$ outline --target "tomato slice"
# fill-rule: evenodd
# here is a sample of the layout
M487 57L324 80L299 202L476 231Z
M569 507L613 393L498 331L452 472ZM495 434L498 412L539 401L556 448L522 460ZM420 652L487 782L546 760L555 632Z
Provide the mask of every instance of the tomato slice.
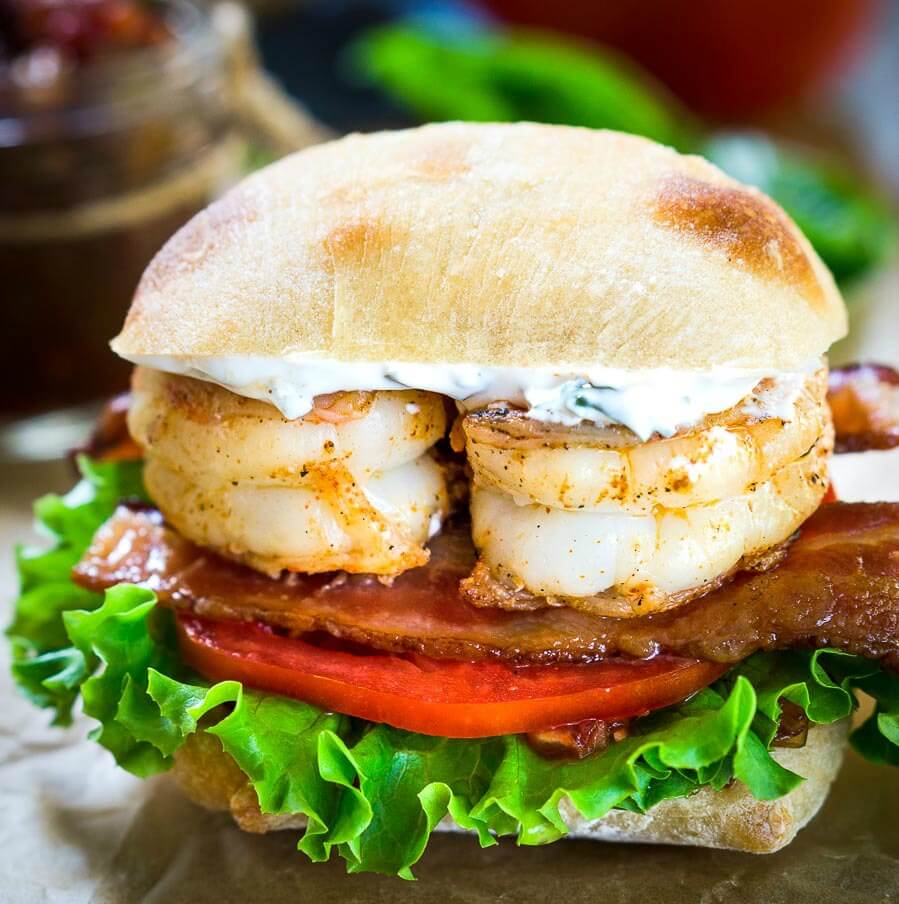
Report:
M615 658L592 663L517 666L497 661L460 662L390 654L366 649L324 646L278 635L260 623L214 621L180 614L178 623L182 654L188 664L210 680L236 679L251 687L299 699L330 710L420 733L445 737L470 738L537 731L593 718L611 721L638 716L681 701L718 678L728 665L668 656L642 660Z

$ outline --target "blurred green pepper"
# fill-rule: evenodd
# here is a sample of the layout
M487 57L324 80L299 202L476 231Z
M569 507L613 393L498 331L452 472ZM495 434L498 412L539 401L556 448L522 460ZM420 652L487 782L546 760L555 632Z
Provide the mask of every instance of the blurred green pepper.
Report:
M630 131L679 148L694 143L695 135L689 115L659 86L649 87L646 78L623 59L598 53L569 41L523 31L479 32L450 40L413 26L400 25L377 28L366 33L350 50L352 65L424 121L462 120L499 122L524 120Z
M702 154L734 177L761 189L778 201L795 220L839 281L846 284L880 264L896 245L897 231L893 211L871 188L845 167L797 148L776 144L762 135L738 133L709 134L682 106L633 64L605 50L533 32L509 31L479 31L460 37L443 37L423 28L402 24L377 28L364 34L351 49L350 60L355 69L424 121L439 120L508 121L525 120L612 129L639 134L682 151Z

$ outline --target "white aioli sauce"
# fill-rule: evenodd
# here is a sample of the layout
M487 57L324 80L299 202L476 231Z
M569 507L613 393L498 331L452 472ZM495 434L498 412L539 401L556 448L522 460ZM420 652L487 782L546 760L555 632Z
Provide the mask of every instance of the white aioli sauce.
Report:
M783 374L769 371L726 368L703 372L663 368L640 370L563 366L548 368L486 367L466 364L421 364L397 362L343 362L305 353L289 353L279 357L236 356L187 358L160 356L130 356L133 363L218 384L236 394L273 403L287 419L299 418L311 410L314 396L341 391L417 389L446 395L470 410L499 400L527 406L531 418L571 426L587 420L600 424L620 423L645 440L655 433L670 437L680 428L697 423L707 415L729 409L747 397L762 379L773 376L784 383L785 393L771 393L772 408L784 409L787 398L800 390L805 373ZM749 400L757 417L768 411L764 392Z

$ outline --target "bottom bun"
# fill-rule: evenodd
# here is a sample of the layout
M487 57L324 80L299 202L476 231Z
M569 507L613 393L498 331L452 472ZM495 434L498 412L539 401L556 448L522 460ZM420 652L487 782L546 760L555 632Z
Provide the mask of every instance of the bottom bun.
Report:
M806 745L798 749L775 748L772 755L780 764L807 779L793 791L776 801L757 801L739 781L718 792L706 787L690 796L662 802L645 814L616 810L597 820L586 820L565 800L560 809L573 837L611 841L689 845L757 853L771 853L787 845L820 809L842 762L849 720L811 727ZM260 812L256 795L247 778L214 736L203 733L192 736L175 755L174 775L187 797L208 809L229 811L240 828L255 833L304 827L306 818L300 815L271 815ZM438 831L461 831L447 818L438 827Z

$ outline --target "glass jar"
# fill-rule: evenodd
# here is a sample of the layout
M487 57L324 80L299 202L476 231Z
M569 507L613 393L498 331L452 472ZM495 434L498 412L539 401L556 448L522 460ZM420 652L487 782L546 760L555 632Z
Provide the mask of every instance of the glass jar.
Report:
M238 176L245 149L235 127L224 49L208 13L182 0L166 0L162 7L173 38L159 45L79 68L60 99L48 103L10 102L11 92L4 90L0 122L0 333L4 337L0 368L0 414L23 414L101 398L124 388L130 368L108 351L108 341L118 331L143 268L168 237Z

